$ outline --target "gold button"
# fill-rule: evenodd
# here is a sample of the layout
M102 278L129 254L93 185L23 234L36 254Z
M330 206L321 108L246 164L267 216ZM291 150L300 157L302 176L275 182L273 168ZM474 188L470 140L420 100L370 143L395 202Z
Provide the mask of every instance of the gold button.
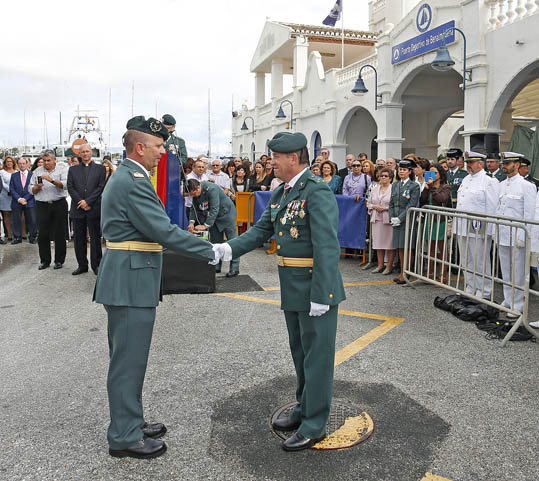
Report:
M329 298L333 298L333 294L329 294Z
M284 234L281 232L279 232L279 236L282 236Z
M151 261L147 261L147 265L151 265Z
M277 249L280 249L282 247L279 245L277 245Z
M294 222L293 220L292 224L296 224L295 220Z
M311 269L309 269L309 273L312 273L314 271Z

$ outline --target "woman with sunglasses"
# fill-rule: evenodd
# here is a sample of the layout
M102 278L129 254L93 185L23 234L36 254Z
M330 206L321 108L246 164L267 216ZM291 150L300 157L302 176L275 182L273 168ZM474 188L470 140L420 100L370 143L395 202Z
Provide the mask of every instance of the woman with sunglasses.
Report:
M354 160L351 165L353 171L345 177L343 185L342 194L348 196L352 196L355 198L355 202L359 202L365 195L371 183L371 178L366 174L362 172L362 163L358 160Z

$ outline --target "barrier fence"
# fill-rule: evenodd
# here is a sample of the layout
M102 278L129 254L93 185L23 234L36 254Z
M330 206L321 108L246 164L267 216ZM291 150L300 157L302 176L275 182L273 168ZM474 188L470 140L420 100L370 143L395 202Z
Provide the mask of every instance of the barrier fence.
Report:
M510 340L516 330L522 325L539 340L539 331L529 326L529 295L539 296L539 291L530 289L530 267L539 265L539 227L539 222L500 216L495 216L434 206L422 208L411 208L407 213L404 257L405 261L404 272L406 282L410 285L411 277L452 291L496 308L517 318L513 326L502 341L502 347ZM504 302L495 303L495 296L499 298L499 291L495 292L497 286L503 286ZM510 280L502 278L501 270L511 273ZM450 276L456 270L456 279Z

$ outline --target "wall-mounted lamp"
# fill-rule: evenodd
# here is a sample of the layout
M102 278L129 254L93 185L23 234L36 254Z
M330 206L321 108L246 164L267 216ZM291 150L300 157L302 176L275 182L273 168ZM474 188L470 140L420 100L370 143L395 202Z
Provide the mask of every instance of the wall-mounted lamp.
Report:
M463 60L463 82L462 87L464 91L466 87L466 81L472 82L472 69L466 69L466 36L461 29L453 27L444 32L442 38L442 44L437 51L436 57L431 63L432 68L438 71L447 71L451 69L455 63L450 55L447 47L445 44L445 37L448 32L452 30L458 31L463 36L463 47L464 51Z
M368 67L374 70L375 76L375 110L377 110L377 106L382 103L382 95L378 94L377 79L377 71L375 67L369 64L366 64L360 68L357 80L354 87L351 91L356 96L362 95L368 92L368 91L362 78L362 70Z
M290 129L293 130L294 126L295 119L293 117L293 104L290 100L286 99L285 99L280 104L278 112L276 116L277 119L285 119L286 117L282 107L284 103L290 103L291 113Z

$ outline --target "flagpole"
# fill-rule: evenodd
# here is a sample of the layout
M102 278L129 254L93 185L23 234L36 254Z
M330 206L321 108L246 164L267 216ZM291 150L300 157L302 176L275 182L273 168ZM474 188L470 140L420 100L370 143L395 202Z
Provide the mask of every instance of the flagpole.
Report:
M341 0L341 18L342 38L342 43L341 47L342 52L341 59L341 69L344 69L344 16L343 1L345 0Z

